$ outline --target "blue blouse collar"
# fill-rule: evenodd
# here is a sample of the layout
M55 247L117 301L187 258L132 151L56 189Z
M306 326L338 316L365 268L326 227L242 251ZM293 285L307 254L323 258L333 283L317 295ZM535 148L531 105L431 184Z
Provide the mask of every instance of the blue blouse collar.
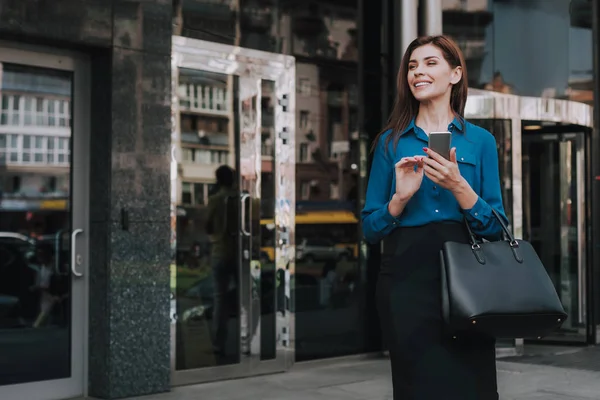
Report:
M464 119L461 121L459 118L455 117L448 127L449 132L450 131L454 131L455 130L462 133L464 128ZM416 125L415 122L415 118L413 118L408 126L405 128L401 134L402 135L411 131L415 129Z

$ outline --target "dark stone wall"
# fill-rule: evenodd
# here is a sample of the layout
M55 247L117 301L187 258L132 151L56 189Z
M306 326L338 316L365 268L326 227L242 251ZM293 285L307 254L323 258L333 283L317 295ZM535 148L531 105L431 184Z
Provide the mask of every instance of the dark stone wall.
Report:
M171 70L170 55L172 24L172 5L170 0L0 0L0 39L74 50L87 54L90 58L91 78L92 137L89 152L91 166L90 183L90 252L87 273L89 285L89 396L110 399L167 391L170 387L169 265L170 261L169 174ZM123 210L129 215L129 224L126 228L120 223Z

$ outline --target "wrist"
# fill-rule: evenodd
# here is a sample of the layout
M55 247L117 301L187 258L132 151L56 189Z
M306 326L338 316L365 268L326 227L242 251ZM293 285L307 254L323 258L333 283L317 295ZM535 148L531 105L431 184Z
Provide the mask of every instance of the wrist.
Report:
M397 194L394 194L390 200L388 206L388 210L391 215L395 217L399 216L400 215L410 198L403 197Z
M472 191L472 189L469 183L462 176L461 179L459 183L453 187L452 186L451 192L455 195L459 195L467 193L471 191Z

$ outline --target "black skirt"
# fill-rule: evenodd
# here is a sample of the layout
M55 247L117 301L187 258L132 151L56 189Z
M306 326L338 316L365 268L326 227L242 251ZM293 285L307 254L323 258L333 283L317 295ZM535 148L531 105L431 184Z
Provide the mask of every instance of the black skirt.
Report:
M496 371L495 342L493 338L476 335L460 335L455 337L445 329L441 313L440 251L444 243L449 240L468 243L468 238L465 227L458 223L436 223L418 227L398 228L383 240L382 264L377 287L377 304L384 337L391 359L394 400L498 400Z

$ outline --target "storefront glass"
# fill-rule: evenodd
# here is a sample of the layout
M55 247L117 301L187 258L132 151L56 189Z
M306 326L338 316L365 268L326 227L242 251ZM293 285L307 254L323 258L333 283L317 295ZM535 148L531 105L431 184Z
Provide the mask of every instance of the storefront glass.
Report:
M364 347L361 307L364 302L364 290L359 259L358 178L359 171L358 148L358 84L357 3L259 0L182 0L175 4L176 25L175 34L187 37L294 56L296 60L296 265L291 278L295 316L295 359L299 361L362 352ZM263 204L273 196L268 193L272 176L263 173ZM273 217L262 212L261 219L264 223L263 236L268 243L270 236L268 220ZM266 140L262 145L263 164L268 163L272 144Z
M591 1L585 0L521 0L517 1L495 0L443 0L443 32L454 37L464 51L468 67L470 87L517 95L565 99L593 104L593 65L592 50Z

